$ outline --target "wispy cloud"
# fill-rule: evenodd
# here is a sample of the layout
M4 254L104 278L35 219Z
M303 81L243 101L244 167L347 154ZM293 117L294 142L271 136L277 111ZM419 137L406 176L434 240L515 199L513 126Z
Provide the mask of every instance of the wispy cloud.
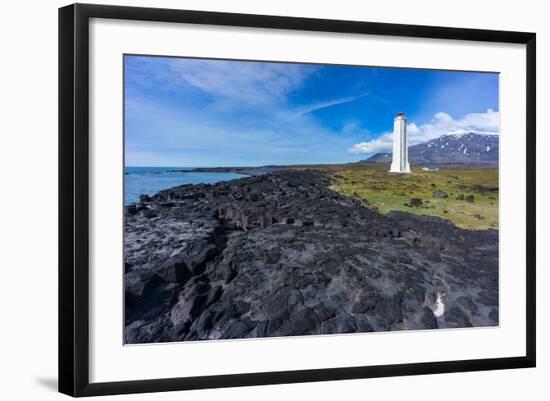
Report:
M322 126L313 119L281 120L276 118L264 121L260 125L255 123L249 124L237 118L221 115L216 118L208 118L212 113L206 115L192 111L182 110L177 111L160 108L153 103L134 101L127 105L127 115L130 122L127 126L127 131L132 133L126 137L126 162L128 166L151 165L176 166L220 166L317 163L319 159L329 162L341 162L346 160L346 150L354 141L343 139L335 132Z
M407 123L407 130L409 137L409 144L413 145L425 142L452 133L462 133L471 132L497 135L499 132L499 113L489 109L484 113L470 113L457 120L447 113L442 112L436 113L430 123L424 124L418 126L414 123ZM356 144L347 151L351 154L370 154L390 151L392 146L393 137L392 132L384 132L376 138L369 141Z
M371 93L369 92L356 96L353 96L342 98L325 101L316 103L302 107L295 111L293 117L298 118L310 113L320 110L329 108L335 106L353 102L369 95Z
M288 95L293 91L301 87L304 82L318 67L310 65L244 62L222 62L214 60L184 60L186 62L176 59L167 61L170 71L179 79L192 86L208 93L218 98L230 99L242 103L249 103L257 105L271 104L285 101Z

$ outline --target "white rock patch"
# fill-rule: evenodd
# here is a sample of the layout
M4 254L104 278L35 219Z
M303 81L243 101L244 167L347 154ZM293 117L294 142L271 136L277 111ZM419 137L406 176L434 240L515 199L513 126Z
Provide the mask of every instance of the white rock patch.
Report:
M435 317L439 317L443 315L445 311L445 305L443 302L442 297L440 293L437 294L437 295L434 312L433 312Z

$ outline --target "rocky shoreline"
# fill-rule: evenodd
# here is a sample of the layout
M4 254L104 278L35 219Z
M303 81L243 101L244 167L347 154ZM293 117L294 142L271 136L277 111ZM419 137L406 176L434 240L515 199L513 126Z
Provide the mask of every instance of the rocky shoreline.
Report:
M401 212L382 215L358 199L340 195L330 189L331 176L315 170L281 170L211 185L185 185L160 192L152 197L142 196L139 204L125 207L125 343L138 343L399 330L491 326L498 325L498 230L471 231L458 228L448 221L434 217L421 217Z
M279 171L285 170L289 168L289 166L261 166L257 167L198 167L187 169L178 169L168 170L168 172L187 173L232 173L250 176L256 176Z

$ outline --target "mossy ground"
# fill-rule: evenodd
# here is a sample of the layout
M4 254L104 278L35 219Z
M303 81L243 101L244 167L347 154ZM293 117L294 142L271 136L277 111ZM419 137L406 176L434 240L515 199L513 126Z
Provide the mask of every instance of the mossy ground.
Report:
M355 164L349 165L314 166L314 168L331 171L335 180L330 188L342 194L359 197L378 209L383 214L394 210L405 211L419 215L429 215L441 217L450 220L459 227L470 229L498 229L499 191L498 193L499 181L498 168L494 167L454 166L440 167L439 171L424 171L419 168L412 168L412 174L401 174L389 173L387 165L366 165ZM418 207L409 206L412 198L420 198L423 204ZM436 190L445 192L449 197L440 198L433 195ZM474 195L473 203L465 200L468 195ZM460 195L464 195L464 200L455 199Z

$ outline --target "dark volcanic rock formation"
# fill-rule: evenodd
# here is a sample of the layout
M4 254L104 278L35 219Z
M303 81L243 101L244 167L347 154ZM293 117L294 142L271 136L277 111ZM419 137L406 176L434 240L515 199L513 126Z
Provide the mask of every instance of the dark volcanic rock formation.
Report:
M483 326L498 324L498 231L463 231L444 219L392 212L385 216L364 206L359 199L342 196L329 189L330 177L315 171L292 171L288 170L210 185L186 185L163 191L139 204L127 207L125 223L125 295L126 343L136 343L233 338ZM443 302L445 312L438 318L435 313L438 298Z

